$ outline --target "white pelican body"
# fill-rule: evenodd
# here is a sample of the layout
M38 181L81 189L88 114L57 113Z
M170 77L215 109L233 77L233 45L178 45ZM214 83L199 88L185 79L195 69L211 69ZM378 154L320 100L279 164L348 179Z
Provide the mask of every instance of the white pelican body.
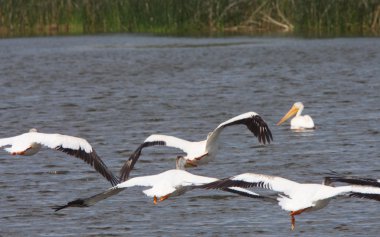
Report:
M306 211L313 211L318 210L326 206L331 199L335 197L344 195L352 197L356 197L372 199L380 201L380 187L357 185L348 185L336 187L329 186L322 184L303 184L279 177L252 173L246 173L229 178L220 180L205 185L201 188L213 189L217 189L231 187L240 187L244 188L253 187L258 187L272 190L279 193L278 203L283 210L290 212L292 227L292 231L295 226L295 215L298 215Z
M149 197L153 197L154 204L157 204L157 201L162 201L170 197L182 195L187 191L195 188L200 185L201 185L216 181L218 179L204 176L194 175L184 170L183 170L186 160L182 157L177 157L177 169L170 170L154 175L136 177L120 183L104 192L100 193L88 198L82 199L77 199L68 203L67 205L59 206L53 208L57 211L69 207L87 207L107 198L117 194L127 188L138 186L151 187L142 192ZM245 189L237 187L223 189L222 190L253 198L267 198Z
M78 158L81 159L93 167L107 179L113 185L117 184L119 181L107 167L89 143L84 139L76 137L58 134L53 134L39 133L36 129L32 129L28 132L17 136L0 139L0 147L6 146L5 150L13 155L31 156L39 152L42 146L61 151Z
M292 116L295 115L295 117L291 119L291 129L296 130L308 129L312 129L316 127L315 126L312 118L308 115L301 115L302 112L304 108L304 105L300 102L296 102L286 114L277 124L278 125L282 124L284 122Z
M218 148L218 139L224 127L240 124L246 125L251 132L258 138L259 143L266 144L273 140L271 132L265 121L255 112L248 112L232 118L220 124L213 132L209 133L206 140L195 142L189 141L172 136L155 134L148 137L135 151L130 157L128 162L133 164L128 166L133 168L133 165L139 158L143 148L153 146L159 145L177 148L183 150L186 154L185 158L187 162L187 167L195 166L207 163L215 158ZM126 180L125 177L121 177L122 180Z
M132 178L124 182L117 185L116 188L125 188L137 186L146 186L151 188L143 191L147 196L152 197L159 197L161 198L170 194L173 196L178 195L175 192L183 187L208 183L218 180L217 179L202 176L194 175L184 170L172 169L174 170L169 170L156 175L145 176Z

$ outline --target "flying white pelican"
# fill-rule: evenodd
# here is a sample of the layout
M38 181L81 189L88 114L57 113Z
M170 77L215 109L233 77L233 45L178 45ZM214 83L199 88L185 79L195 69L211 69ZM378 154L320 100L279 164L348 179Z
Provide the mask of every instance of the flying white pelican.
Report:
M206 163L215 158L218 148L218 138L224 128L229 126L241 124L246 125L251 132L258 138L259 143L266 144L273 140L271 132L265 121L255 112L248 112L232 118L220 124L214 131L209 133L206 140L195 142L185 140L172 136L154 134L148 137L135 151L129 158L129 162L134 164L139 158L143 148L158 145L177 148L183 150L187 155L184 157L187 161L187 166L194 166ZM121 180L126 180L125 177L121 176Z
M154 175L135 177L121 183L120 183L104 192L97 194L88 198L74 200L65 205L53 207L57 211L69 207L88 207L100 201L117 194L127 188L138 186L152 187L151 188L143 191L144 194L153 198L154 205L170 197L177 196L184 194L185 192L193 189L200 185L216 181L216 178L194 175L184 170L183 170L187 160L180 156L178 156L176 162L177 169L170 170ZM264 199L269 201L273 200L272 198L259 195L251 191L237 187L230 188L222 188L223 191L234 193L247 197Z
M0 148L5 147L4 150L13 155L31 156L39 152L42 146L61 151L78 158L81 159L87 163L103 176L113 185L119 184L119 179L110 171L106 165L97 154L90 144L84 139L76 137L58 134L52 134L40 133L34 128L27 133L12 137L0 139Z
M313 120L309 115L301 115L302 112L304 108L304 106L302 102L296 102L286 114L276 125L280 125L292 116L295 115L295 117L291 119L291 129L299 130L306 129L311 129L315 128Z
M365 198L380 201L380 187L377 187L365 185L350 185L334 187L330 185L331 181L343 181L341 180L328 179L322 184L298 183L281 177L250 173L246 173L209 183L198 187L209 189L222 189L232 187L239 187L243 188L256 187L272 190L279 193L277 200L282 209L290 212L291 220L291 229L295 229L295 216L305 212L318 210L325 207L331 199L337 196L343 196Z

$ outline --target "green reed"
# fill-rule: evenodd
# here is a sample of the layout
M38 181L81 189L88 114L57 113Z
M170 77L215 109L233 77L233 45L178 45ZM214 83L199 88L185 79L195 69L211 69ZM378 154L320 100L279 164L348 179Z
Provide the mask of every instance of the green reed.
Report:
M380 30L380 0L0 0L0 35L6 36L64 34L100 33L107 32L144 32L168 34L207 34L231 32L236 33L268 33L283 32L307 35L355 35L378 34Z

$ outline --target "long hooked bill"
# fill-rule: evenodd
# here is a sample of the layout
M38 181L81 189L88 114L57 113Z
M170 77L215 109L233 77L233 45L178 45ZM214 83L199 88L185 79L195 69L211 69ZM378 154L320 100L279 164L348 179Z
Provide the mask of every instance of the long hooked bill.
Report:
M280 125L288 119L293 116L297 113L299 109L294 106L291 107L291 108L277 124L278 125Z

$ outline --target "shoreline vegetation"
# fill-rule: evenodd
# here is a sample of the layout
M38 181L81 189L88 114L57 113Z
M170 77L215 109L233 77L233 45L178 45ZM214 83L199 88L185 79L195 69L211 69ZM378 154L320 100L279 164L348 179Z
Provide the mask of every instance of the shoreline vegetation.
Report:
M110 1L104 0L0 0L0 37L38 36L43 35L62 35L108 33L149 33L171 35L223 35L234 34L255 35L276 34L309 36L314 37L333 36L380 36L380 0L114 0Z

